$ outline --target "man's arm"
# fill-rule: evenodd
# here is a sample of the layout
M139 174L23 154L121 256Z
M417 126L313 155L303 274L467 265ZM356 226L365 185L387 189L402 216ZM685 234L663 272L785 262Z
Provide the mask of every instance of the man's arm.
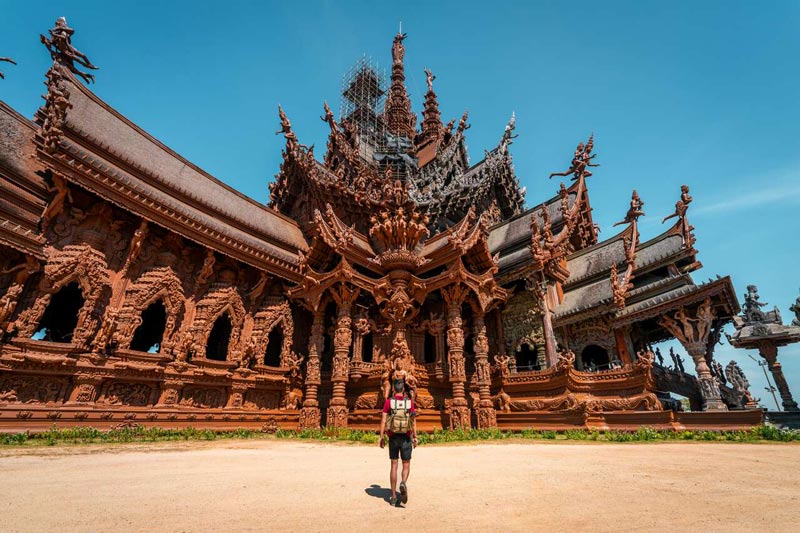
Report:
M416 447L418 442L417 435L416 415L412 419L412 441L414 446Z
M386 425L387 415L384 411L382 414L380 429L380 434L379 445L382 449L384 446L384 434Z

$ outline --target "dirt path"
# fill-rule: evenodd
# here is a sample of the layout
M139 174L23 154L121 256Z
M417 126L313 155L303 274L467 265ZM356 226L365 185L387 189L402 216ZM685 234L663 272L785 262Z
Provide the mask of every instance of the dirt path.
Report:
M649 531L657 529L676 531L800 531L800 446L685 443L625 445L613 444L557 444L535 443L422 447L415 451L410 482L410 499L406 508L391 508L383 499L388 492L387 451L361 445L303 443L279 441L238 441L227 442L0 450L0 479L5 490L0 502L0 531L235 531L248 530L306 531L501 531Z

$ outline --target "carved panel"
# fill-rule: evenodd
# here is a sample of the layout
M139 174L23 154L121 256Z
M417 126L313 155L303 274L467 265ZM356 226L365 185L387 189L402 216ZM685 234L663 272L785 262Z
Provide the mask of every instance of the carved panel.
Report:
M62 403L65 399L66 391L68 382L67 378L57 377L47 377L31 376L7 373L2 373L0 377L0 404L7 403Z
M152 403L155 390L154 386L148 383L114 382L106 384L99 400L98 403L112 405L145 406Z
M248 390L245 396L244 407L247 409L277 409L281 407L281 395L280 391L262 390Z
M220 388L214 388L193 386L184 388L183 395L179 404L186 407L209 408L219 408L224 407L226 399L226 392Z

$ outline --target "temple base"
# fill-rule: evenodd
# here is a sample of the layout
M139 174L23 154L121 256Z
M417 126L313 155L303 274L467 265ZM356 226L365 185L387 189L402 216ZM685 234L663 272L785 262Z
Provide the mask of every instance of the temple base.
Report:
M327 420L326 427L346 428L348 424L348 410L346 405L332 405L327 410Z
M307 429L319 429L321 425L321 415L318 407L303 407L300 413L298 426L300 430Z
M478 429L488 429L497 427L497 421L496 412L494 408L488 407L480 407L476 409L476 413Z

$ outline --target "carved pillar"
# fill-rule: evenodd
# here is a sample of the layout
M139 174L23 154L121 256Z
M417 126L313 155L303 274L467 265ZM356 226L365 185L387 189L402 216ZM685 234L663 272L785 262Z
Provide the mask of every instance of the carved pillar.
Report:
M91 403L96 401L100 385L103 381L103 377L95 374L77 374L73 377L74 383L74 387L69 397L68 404L76 404Z
M324 320L324 309L314 313L308 350L308 360L306 364L305 396L299 420L299 429L318 429L320 425L320 413L318 399L318 389L321 383L320 370L320 355L323 348Z
M703 410L707 411L712 410L726 411L727 407L721 399L718 380L712 375L706 358L709 336L712 324L716 316L709 297L694 310L694 316L688 316L686 308L682 307L672 315L665 313L659 320L659 324L666 328L680 341L694 361L700 389L704 402Z
M337 304L337 318L334 336L334 346L332 376L333 389L331 401L327 413L327 425L335 427L347 427L347 413L346 386L349 379L349 354L352 341L352 322L351 315L352 305L358 293L358 289L352 290L343 285L332 292Z
M778 347L772 343L759 343L759 354L766 360L780 394L782 400L782 404L785 411L800 411L797 402L794 401L783 373L781 364L777 361Z
M244 397L248 387L246 382L233 382L227 403L225 407L231 409L242 409L244 405Z
M453 395L450 416L450 428L471 428L471 415L465 395L465 387L466 377L463 352L464 342L464 335L462 327L461 306L467 293L465 288L456 285L442 291L447 305L447 334L449 375L452 385Z
M477 382L479 389L479 406L476 411L478 426L481 429L495 427L497 426L496 417L496 413L492 405L490 388L491 382L491 375L490 364L488 360L489 342L486 333L486 327L483 313L475 313L473 320L475 363Z
M156 407L173 407L177 405L179 401L181 392L184 383L180 381L167 380L162 384L161 391Z
M717 378L712 375L709 367L706 361L706 346L702 343L682 343L695 363L695 368L704 402L703 411L722 410L726 412L727 408L722 400Z
M632 358L628 349L628 344L626 341L625 334L626 332L622 329L615 329L614 332L617 352L621 361L623 365L632 365Z
M334 336L334 349L332 375L333 389L331 402L327 412L328 426L341 427L347 427L346 385L349 378L349 351L352 339L350 305L340 305L338 309L336 328Z
M546 279L543 273L538 273L538 278L528 277L526 284L526 289L532 291L536 294L542 318L544 344L545 360L547 367L551 367L555 365L558 359L557 349L550 308L550 299L549 294L553 289L552 285Z

